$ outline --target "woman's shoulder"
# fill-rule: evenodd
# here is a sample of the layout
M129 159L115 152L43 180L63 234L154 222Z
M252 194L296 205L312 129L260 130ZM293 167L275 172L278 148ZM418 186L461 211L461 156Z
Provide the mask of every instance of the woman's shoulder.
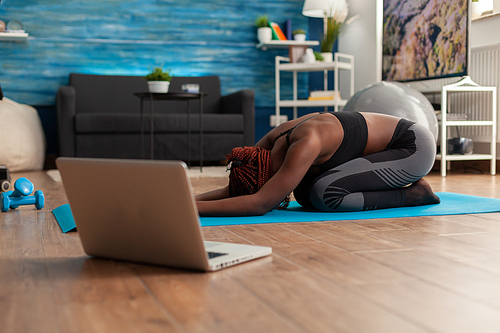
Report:
M328 113L321 113L316 117L312 118L295 127L292 132L290 138L292 142L299 141L306 141L310 144L316 146L329 146L333 141L342 140L343 134L342 126L339 120L335 117Z

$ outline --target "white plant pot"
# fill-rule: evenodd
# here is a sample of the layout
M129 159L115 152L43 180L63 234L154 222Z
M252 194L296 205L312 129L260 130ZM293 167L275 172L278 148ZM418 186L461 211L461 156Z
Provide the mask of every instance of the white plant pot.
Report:
M148 81L148 86L149 92L154 93L167 93L169 88L170 82L168 81Z
M333 53L331 52L321 52L322 58L323 56L323 61L326 62L333 62Z
M295 34L293 37L295 41L301 42L305 42L306 38L306 35L304 34Z
M260 43L263 43L268 42L272 40L272 32L271 28L267 27L262 27L257 29L257 36Z

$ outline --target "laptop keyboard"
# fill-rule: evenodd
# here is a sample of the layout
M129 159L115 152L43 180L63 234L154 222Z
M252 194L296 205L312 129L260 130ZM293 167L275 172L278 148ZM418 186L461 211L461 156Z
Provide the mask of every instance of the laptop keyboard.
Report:
M207 252L209 259L215 258L220 256L227 255L227 253L213 252L207 251Z

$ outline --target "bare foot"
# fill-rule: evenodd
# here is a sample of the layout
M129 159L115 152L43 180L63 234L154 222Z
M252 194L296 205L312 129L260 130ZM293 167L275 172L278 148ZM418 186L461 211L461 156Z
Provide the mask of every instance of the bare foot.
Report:
M422 205L437 204L441 202L438 196L434 194L430 185L423 179L421 179L416 182L411 185L412 186L407 187L405 192L406 196L405 202L405 206L417 206Z

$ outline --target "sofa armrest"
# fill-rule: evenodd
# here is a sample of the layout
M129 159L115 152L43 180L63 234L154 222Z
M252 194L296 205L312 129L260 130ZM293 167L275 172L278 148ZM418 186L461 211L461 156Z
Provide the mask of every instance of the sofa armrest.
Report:
M75 141L75 127L74 122L76 111L76 96L75 89L70 86L64 86L59 88L56 97L56 105L58 126L59 144L59 156L71 157L76 156Z
M246 89L222 97L222 113L243 114L244 122L244 146L253 146L255 143L255 103L254 105L255 96L254 91Z

